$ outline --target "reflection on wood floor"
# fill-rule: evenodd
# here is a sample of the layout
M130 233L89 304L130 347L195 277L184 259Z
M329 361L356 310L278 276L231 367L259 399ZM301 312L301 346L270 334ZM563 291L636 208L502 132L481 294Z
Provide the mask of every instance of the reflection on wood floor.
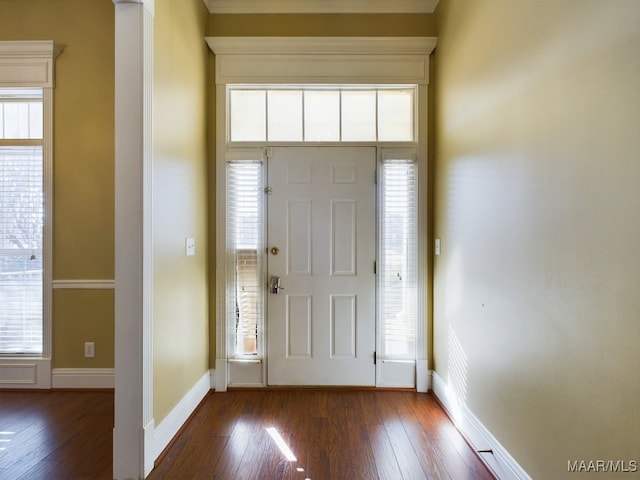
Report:
M489 480L494 478L463 439L431 395L405 391L329 389L237 390L224 393L210 393L170 446L159 459L148 479L155 480L219 479L224 480L281 480L292 479L333 480L472 479ZM107 480L112 478L113 392L4 392L0 391L0 480Z

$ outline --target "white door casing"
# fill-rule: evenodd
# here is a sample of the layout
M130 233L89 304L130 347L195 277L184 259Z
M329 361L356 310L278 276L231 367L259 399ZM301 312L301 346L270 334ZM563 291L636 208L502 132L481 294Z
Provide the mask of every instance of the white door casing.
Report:
M268 181L271 193L268 197L268 277L280 276L281 292L267 295L267 384L274 385L375 385L375 282L374 263L376 255L375 174L376 164L376 149L372 147L275 147L268 163Z
M429 56L438 42L436 37L305 37L206 37L207 42L215 57L216 111L216 219L217 226L216 250L219 260L227 255L226 230L226 201L225 164L230 148L257 147L262 148L270 145L233 145L229 144L228 111L228 86L232 84L259 85L269 84L400 85L418 85L416 119L418 127L416 133L418 176L418 307L418 318L427 319L428 265L427 209L428 185L427 162L427 111L429 75ZM231 367L228 340L231 328L226 319L227 292L225 288L216 288L216 340L215 391L226 391L229 384L261 386L266 383L266 371L260 361L240 366L249 372L250 382L235 382ZM427 361L427 321L422 321L417 324L416 339L416 389L425 392L431 387ZM216 265L216 285L226 285L228 262L218 261Z

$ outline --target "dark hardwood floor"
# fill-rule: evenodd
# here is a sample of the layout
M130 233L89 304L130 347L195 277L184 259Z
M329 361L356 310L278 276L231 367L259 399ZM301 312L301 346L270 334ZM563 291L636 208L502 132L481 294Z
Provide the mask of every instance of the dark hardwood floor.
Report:
M112 477L113 392L66 392L60 391L32 392L0 391L0 480L108 480Z
M149 479L285 480L289 479L336 480L471 479L488 480L494 478L460 435L431 395L397 391L328 389L322 390L236 390L223 393L211 393L156 466ZM296 457L297 461L287 461L267 431L268 427L275 427Z
M463 439L431 395L405 391L324 389L268 390L235 390L224 393L210 393L157 463L149 479L285 480L289 479L336 480L411 479L490 480L494 478ZM99 480L111 478L113 411L113 392L6 392L0 391L0 480ZM296 461L288 461L267 431L268 427L274 427L295 456Z

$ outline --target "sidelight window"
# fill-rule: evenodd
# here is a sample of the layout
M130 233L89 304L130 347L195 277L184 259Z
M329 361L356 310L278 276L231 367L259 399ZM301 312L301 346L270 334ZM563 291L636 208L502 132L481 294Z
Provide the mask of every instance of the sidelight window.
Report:
M263 304L263 275L262 271L263 257L263 172L262 161L238 161L229 163L227 167L227 256L229 276L227 286L227 318L230 324L230 348L235 358L252 358L258 355L262 326Z
M417 210L416 165L414 160L389 158L382 161L381 174L380 253L379 294L379 310L381 333L382 358L401 360L413 360L415 356L415 343L417 316Z

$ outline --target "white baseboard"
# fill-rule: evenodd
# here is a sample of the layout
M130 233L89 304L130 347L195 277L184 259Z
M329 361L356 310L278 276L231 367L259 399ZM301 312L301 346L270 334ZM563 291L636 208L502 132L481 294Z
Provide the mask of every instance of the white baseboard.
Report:
M52 388L104 389L114 389L114 368L54 368L52 371Z
M209 370L210 388L211 390L215 390L216 386L216 371L215 369L211 369Z
M458 404L455 398L449 394L449 389L446 383L436 372L431 372L432 379L431 383L432 391L443 406L449 416L457 427L467 439L471 445L479 454L482 458L493 470L500 480L531 480L531 478L494 436L466 406Z
M416 363L416 388L417 392L425 393L431 390L431 373L428 369L427 362L425 359L419 359Z
M153 460L155 461L175 436L210 390L211 381L210 376L210 372L206 372L193 387L180 401L160 424L154 429L153 436Z

